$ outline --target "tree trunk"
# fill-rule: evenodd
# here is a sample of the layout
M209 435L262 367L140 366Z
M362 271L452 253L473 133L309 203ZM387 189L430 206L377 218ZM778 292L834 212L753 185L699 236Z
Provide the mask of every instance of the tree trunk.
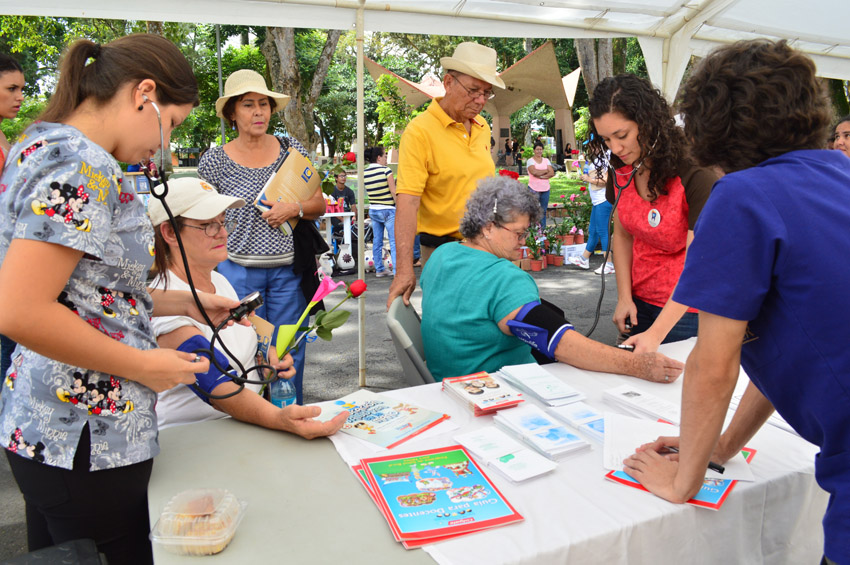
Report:
M575 40L575 46L589 98L593 96L593 92L600 81L613 75L613 51L611 38L594 39L580 38Z
M266 58L274 89L290 96L291 100L283 111L283 121L288 133L300 141L309 152L314 151L320 139L314 128L313 110L325 79L337 44L342 33L340 30L328 30L326 42L319 58L318 64L308 91L303 92L300 70L295 51L295 28L267 27L266 39L261 50Z
M589 38L576 38L575 44L582 75L589 98L591 98L598 82L597 61L595 45L595 39Z

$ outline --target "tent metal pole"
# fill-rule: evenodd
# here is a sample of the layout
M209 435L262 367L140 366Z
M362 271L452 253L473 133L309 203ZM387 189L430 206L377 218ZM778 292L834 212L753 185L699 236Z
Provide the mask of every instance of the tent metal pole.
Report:
M365 280L365 244L364 215L365 199L364 176L364 138L365 134L364 83L364 9L365 0L359 0L359 6L356 13L356 44L357 56L356 60L357 130L357 139L356 144L358 191L357 196L358 203L357 210L358 241L357 245L358 267L358 278ZM362 297L358 299L358 314L359 330L358 335L359 357L359 386L364 387L366 382L365 339L366 334L365 323L366 314L364 301Z

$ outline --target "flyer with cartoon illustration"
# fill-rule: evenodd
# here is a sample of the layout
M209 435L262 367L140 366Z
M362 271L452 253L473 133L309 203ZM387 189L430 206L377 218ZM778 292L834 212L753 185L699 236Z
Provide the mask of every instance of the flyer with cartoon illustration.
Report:
M447 414L435 412L410 403L400 401L365 390L359 390L334 401L319 403L323 413L317 418L323 421L331 419L341 412L347 410L349 415L341 431L345 433L385 448L392 448L449 418Z
M412 542L443 538L520 521L524 518L511 506L461 445L399 455L365 459L361 460L362 480L388 521L397 540Z

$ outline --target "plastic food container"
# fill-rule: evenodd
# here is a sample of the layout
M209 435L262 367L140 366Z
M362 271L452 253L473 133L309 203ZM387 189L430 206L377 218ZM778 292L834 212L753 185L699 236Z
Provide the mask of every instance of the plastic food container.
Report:
M161 545L170 552L185 555L209 555L218 553L225 549L233 537L242 518L247 503L240 501L230 492L224 489L203 488L184 491L174 496L166 505L152 531L150 537L152 541Z

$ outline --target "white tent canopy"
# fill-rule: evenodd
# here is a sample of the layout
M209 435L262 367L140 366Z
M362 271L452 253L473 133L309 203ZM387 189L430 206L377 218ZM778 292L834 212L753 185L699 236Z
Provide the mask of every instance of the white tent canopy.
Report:
M814 58L821 76L850 80L850 34L845 32L850 17L850 4L845 0L820 0L810 5L802 5L796 0L373 0L149 0L140 3L123 0L30 0L26 2L0 0L0 11L4 14L175 21L207 23L353 29L359 8L363 9L363 30L493 37L526 37L559 38L637 36L644 52L651 80L670 98L674 97L690 55L703 55L718 45L753 37L783 38Z
M363 31L378 31L489 37L585 38L637 36L644 53L650 78L672 101L691 55L704 55L716 46L751 38L786 39L813 58L821 76L850 80L850 35L845 30L850 17L850 3L846 0L817 0L810 5L802 5L796 0L361 0L161 0L25 0L0 0L0 13L8 15L50 16L333 29L357 29L357 154L362 156L364 135ZM359 363L360 385L365 387L365 304L359 303ZM363 191L359 191L358 224L363 225ZM358 158L358 184L363 186L363 161ZM358 256L363 257L363 238L358 241ZM365 274L360 260L360 277Z

